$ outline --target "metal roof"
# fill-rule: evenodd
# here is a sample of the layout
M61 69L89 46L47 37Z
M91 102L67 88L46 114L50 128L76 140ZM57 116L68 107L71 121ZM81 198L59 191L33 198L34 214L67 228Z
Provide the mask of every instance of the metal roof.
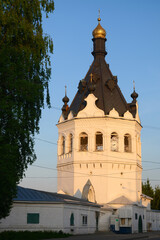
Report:
M130 205L134 205L135 203L129 199L124 196L121 196L107 203L110 204L115 204Z
M26 188L19 186L17 186L17 197L12 200L15 202L31 202L38 203L36 202L45 203L64 203L68 204L69 203L81 205L87 205L96 207L100 207L100 205L90 202L86 200L63 194L53 193L54 192L49 192L38 190Z
M94 49L97 48L94 55L94 59L84 79L79 82L78 90L70 106L71 107L66 108L66 113L62 110L65 120L72 110L73 116L77 116L78 112L85 108L86 104L85 98L90 94L89 86L91 82L91 73L93 77L92 82L95 85L93 93L97 99L96 104L98 108L104 111L105 115L108 115L110 111L114 108L118 112L121 117L128 109L132 114L134 118L135 116L136 98L138 97L138 93L132 102L133 103L127 103L118 85L117 77L113 75L109 67L105 60L105 38L101 43L102 39L98 38L99 39L93 39L94 45Z

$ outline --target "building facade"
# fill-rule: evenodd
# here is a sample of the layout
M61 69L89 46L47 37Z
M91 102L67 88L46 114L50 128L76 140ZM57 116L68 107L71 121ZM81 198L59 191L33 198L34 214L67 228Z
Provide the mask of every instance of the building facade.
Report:
M121 233L130 233L160 230L160 212L151 210L150 205L152 198L142 194L141 178L142 172L141 149L141 124L138 111L137 94L134 87L131 96L131 102L127 103L119 87L117 76L114 76L105 60L106 52L105 48L106 36L106 32L102 27L100 23L101 19L98 17L98 24L93 33L93 50L92 54L94 59L84 79L79 82L78 86L78 90L70 106L68 105L69 99L66 92L63 101L62 113L57 124L58 130L57 171L58 171L57 186L58 193L51 193L32 189L18 188L18 194L14 202L12 210L10 214L6 219L2 219L0 225L0 231L9 230L45 230L62 231L76 234L93 233L97 230L102 231L108 231L110 230Z
M69 99L66 93L63 99L64 104L62 108L62 113L57 124L58 130L58 151L57 158L58 184L57 188L59 193L67 194L91 201L103 205L100 212L98 225L100 231L105 231L109 230L126 233L141 232L149 230L160 230L159 220L157 220L153 225L152 218L159 219L159 212L155 213L149 209L152 198L142 194L142 184L141 135L142 128L139 116L137 99L138 95L135 90L135 86L133 86L133 91L131 95L131 102L127 103L119 87L117 76L114 76L105 60L106 52L105 41L106 43L106 32L102 27L100 23L101 19L98 17L98 25L93 31L93 50L92 54L94 58L92 63L85 77L78 83L78 90L70 106L68 105Z
M79 82L78 92L76 93L75 97L70 106L67 105L69 100L66 94L63 100L64 104L62 110L62 114L57 125L59 134L58 143L58 158L57 162L58 178L58 190L68 194L81 197L101 204L106 203L122 195L129 197L132 201L136 202L140 201L141 191L141 175L142 171L141 156L141 125L138 112L138 106L137 99L138 95L134 90L131 95L132 99L131 103L127 103L118 85L117 77L112 75L108 65L105 60L106 53L105 48L106 34L105 30L101 27L99 18L98 25L93 32L93 52L94 60L84 79Z
M100 207L98 204L88 202L88 201L70 196L49 192L42 191L38 190L25 188L18 186L17 191L17 197L14 199L12 208L9 216L4 219L0 219L0 231L36 231L62 231L66 233L77 234L83 234L94 233L97 228L97 221L96 217L98 214Z

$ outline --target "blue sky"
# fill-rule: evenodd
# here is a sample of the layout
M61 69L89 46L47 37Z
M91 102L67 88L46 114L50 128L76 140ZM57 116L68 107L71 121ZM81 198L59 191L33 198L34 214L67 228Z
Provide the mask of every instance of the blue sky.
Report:
M53 14L50 14L48 19L44 18L43 23L44 33L48 34L52 37L54 45L54 53L51 57L52 67L52 75L50 83L50 92L52 107L51 109L45 108L42 113L42 117L40 123L40 134L36 136L35 143L35 148L37 156L36 162L27 169L26 176L21 183L22 186L52 191L56 191L56 182L57 144L58 133L56 125L61 114L62 100L64 96L64 86L67 85L67 94L71 102L77 90L79 80L84 78L93 60L91 53L93 45L92 42L92 31L97 25L98 11L100 8L101 14L101 24L107 33L107 37L106 48L108 53L106 57L106 62L109 63L113 75L118 75L118 83L127 101L131 102L130 94L133 92L133 79L135 82L136 90L139 95L138 99L141 122L143 127L141 136L142 146L143 179L150 179L153 186L160 184L160 83L160 0L59 0L55 0L55 10Z

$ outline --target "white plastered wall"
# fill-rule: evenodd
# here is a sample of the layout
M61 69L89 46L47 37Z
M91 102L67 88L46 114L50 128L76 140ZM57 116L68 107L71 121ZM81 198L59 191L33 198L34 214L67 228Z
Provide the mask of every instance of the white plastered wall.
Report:
M66 233L78 234L93 233L96 231L96 212L99 212L99 208L97 207L88 206L72 204L59 204L53 203L49 204L45 203L41 204L35 203L36 204L22 203L14 203L10 215L4 219L1 219L0 226L0 231L10 230L19 231L29 230L30 231L46 231L48 230L53 231L57 231L61 230ZM39 224L27 224L27 213L39 213ZM74 216L74 226L70 226L70 217L73 212ZM83 215L87 216L87 224L83 226L82 219Z
M120 117L114 108L109 115L105 116L103 111L97 108L95 104L96 99L92 93L86 99L88 107L86 106L83 110L79 112L76 118L70 117L70 120L60 121L58 125L59 137L63 135L68 136L71 132L73 135L73 152L69 155L67 152L63 155L58 155L58 191L61 190L72 195L81 196L84 186L89 179L91 182L95 191L96 197L96 201L99 203L106 203L122 195L124 195L134 202L140 201L139 197L141 193L141 174L142 170L141 163L141 144L140 137L141 127L140 122L133 118L129 112L125 112L124 117ZM103 151L95 151L95 135L97 131L103 133ZM80 151L80 133L86 132L88 136L88 151ZM111 151L111 133L115 131L118 135L118 151L116 152ZM131 152L124 152L124 134L130 134L131 138Z

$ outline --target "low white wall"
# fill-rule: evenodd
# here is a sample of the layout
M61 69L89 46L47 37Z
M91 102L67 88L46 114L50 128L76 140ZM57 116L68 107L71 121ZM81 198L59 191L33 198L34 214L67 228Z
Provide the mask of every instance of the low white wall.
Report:
M57 231L61 230L66 233L78 234L93 233L96 231L96 212L99 211L99 208L88 206L79 205L73 204L44 204L14 203L10 215L4 219L0 219L0 231L10 230L14 230L18 231L23 230L35 231L39 230L41 231L48 230ZM27 224L27 213L39 213L39 224ZM70 219L72 212L74 215L74 226L70 226ZM87 224L83 224L82 220L83 216L87 216Z
M30 204L14 203L10 215L4 219L0 219L0 231L9 230L29 230L33 231L38 230L44 231L42 230L53 230L58 231L62 229L63 227L63 223L62 219L63 213L63 205L61 204ZM39 213L39 224L27 224L27 213Z
M160 211L150 210L146 212L146 217L147 217L146 221L147 227L147 231L160 231Z
M64 231L69 233L76 234L81 234L94 233L96 230L96 211L100 211L98 210L100 209L86 206L74 205L65 205L64 208L64 214L63 221ZM70 226L70 217L73 212L74 216L74 226ZM87 225L83 224L82 220L83 216L87 216Z
M132 211L132 233L138 233L139 229L138 228L139 217L141 216L142 220L143 232L146 232L147 231L146 224L146 208L139 206L133 206ZM135 218L135 214L137 214L137 219Z
M101 210L99 218L98 230L101 231L109 231L110 229L110 220L112 213L111 211L105 211Z

